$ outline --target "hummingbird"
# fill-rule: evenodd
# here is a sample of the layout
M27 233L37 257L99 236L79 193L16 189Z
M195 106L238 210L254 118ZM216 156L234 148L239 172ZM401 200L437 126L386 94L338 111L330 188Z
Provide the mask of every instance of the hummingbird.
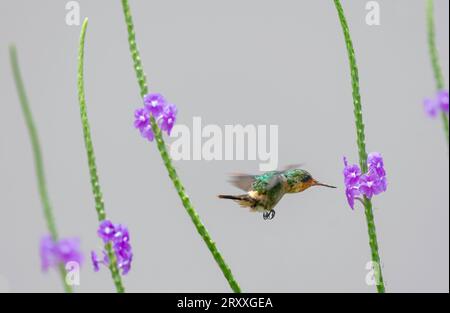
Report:
M237 195L218 195L219 198L233 200L243 207L247 207L253 212L262 212L264 220L270 220L274 218L275 214L274 208L285 194L302 192L312 186L322 186L330 188L335 188L337 187L321 183L312 177L310 173L304 170L292 166L280 171L272 171L266 172L260 175L236 174L231 176L230 182L238 188L246 192L245 194Z

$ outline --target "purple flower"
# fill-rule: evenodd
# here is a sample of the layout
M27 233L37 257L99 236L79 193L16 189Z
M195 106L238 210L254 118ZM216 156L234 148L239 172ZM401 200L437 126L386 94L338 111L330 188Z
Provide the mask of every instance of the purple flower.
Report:
M102 238L105 243L109 241L114 237L115 233L115 228L111 221L107 220L105 220L100 223L97 233L100 238Z
M141 130L146 127L149 123L149 115L148 111L144 108L139 108L135 110L135 121L134 123L135 127Z
M360 184L361 170L358 165L354 164L355 165L348 165L347 157L344 157L344 168L343 172L344 176L344 181L346 189L346 196L349 206L354 210L354 202L356 197L360 195L359 186Z
M176 121L177 107L173 104L168 104L162 95L157 93L144 95L144 107L135 110L135 118L134 125L140 132L142 136L150 141L154 141L154 133L151 126L150 113L155 119L162 131L166 131L169 136Z
M381 192L385 192L387 189L387 180L386 176L384 176L379 178L379 186L381 190Z
M360 177L362 178L361 179L359 190L365 196L370 199L371 198L375 195L377 195L386 190L386 185L385 180L381 180L379 176L374 172L370 172Z
M355 198L360 195L360 191L359 191L358 187L347 187L346 190L346 195L349 206L353 209L354 209L354 206Z
M150 123L150 119L149 114L147 109L143 108L139 108L135 110L135 118L134 125L140 132L142 136L150 141L153 141L154 137L153 131L152 131Z
M59 264L66 264L69 262L76 262L81 265L83 258L80 247L80 242L78 238L68 238L62 239L57 242L54 242L50 235L45 236L41 239L40 248L41 266L43 271L47 271L51 267L55 267Z
M437 101L442 112L449 113L449 94L448 90L442 90L438 92L437 97Z
M83 257L80 251L80 240L77 238L70 238L66 239L61 239L56 247L56 251L58 258L62 263L66 264L69 262L76 262L79 264L81 264L83 260Z
M40 249L41 267L43 271L46 271L51 267L55 266L57 263L57 261L55 253L55 244L52 239L50 235L46 236L44 236L41 240L40 245Z
M345 164L343 175L344 173L344 178L346 187L352 187L358 184L360 176L361 176L361 170L358 165L354 164L349 166L348 162L346 157L344 157L344 166Z
M439 106L438 102L434 99L425 99L423 104L424 104L425 113L429 116L429 117L434 118L437 116L439 110Z
M369 154L368 159L368 164L369 172L375 172L380 178L385 177L386 173L384 167L384 162L382 157L380 153L376 152L374 152Z
M91 251L91 258L93 265L95 273L96 272L98 272L100 268L99 265L101 262L98 258L96 253L94 252L96 251Z
M162 95L158 93L152 93L144 96L144 105L145 109L149 112L156 118L158 118L163 111L166 105L166 101Z
M131 262L133 257L132 250L130 242L130 237L128 229L124 226L120 224L115 225L106 219L105 221L101 222L98 233L99 237L103 239L105 243L111 243L116 257L118 268L122 270L122 274L124 275L128 273L131 267ZM100 263L106 266L110 265L109 264L109 259L107 253L103 249L103 260L99 260L95 252L93 250L91 253L91 259L94 267L94 271L98 271ZM104 231L100 231L106 228L113 231L110 231L107 236L104 235Z
M438 91L435 98L431 99L425 99L424 102L424 107L425 111L429 117L434 118L438 115L439 112L448 113L449 113L449 95L448 90L442 90Z
M141 130L141 133L142 137L143 137L149 140L149 141L153 141L154 139L154 134L150 124L149 123L146 127Z
M116 226L115 231L116 229L113 239L114 244L121 245L128 245L130 240L129 233L127 228L120 224Z
M133 255L131 249L129 232L127 228L120 224L116 226L116 233L113 239L113 245L115 252L117 260L118 267L122 270L122 274L124 275L128 273L131 267L131 263Z
M95 273L96 272L100 270L100 264L104 265L105 266L109 266L109 260L106 252L104 250L102 251L103 255L103 259L99 259L97 255L94 251L91 251L91 258L93 265Z
M125 258L118 258L118 266L122 271L122 275L125 275L130 271L131 267L132 258L132 254L131 253Z
M374 152L369 154L367 161L368 172L363 175L358 165L349 165L347 160L344 156L344 171L343 169L346 196L349 206L354 209L355 200L358 196L363 195L369 199L387 190L387 184L386 173L384 167L384 162L381 154L377 152Z
M174 104L170 104L165 107L160 120L160 126L162 130L166 131L169 136L175 123L176 119L177 109L175 105Z

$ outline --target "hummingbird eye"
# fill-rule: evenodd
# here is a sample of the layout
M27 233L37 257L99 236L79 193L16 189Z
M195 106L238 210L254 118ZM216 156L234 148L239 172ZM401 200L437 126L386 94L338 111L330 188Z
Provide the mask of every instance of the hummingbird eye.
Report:
M313 177L309 174L306 174L302 177L301 177L300 181L303 183L305 183L311 180L312 178Z

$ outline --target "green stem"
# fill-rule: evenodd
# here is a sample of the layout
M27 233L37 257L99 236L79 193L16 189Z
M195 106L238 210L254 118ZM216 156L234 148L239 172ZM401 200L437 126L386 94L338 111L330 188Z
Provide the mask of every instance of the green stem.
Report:
M167 151L165 142L164 141L161 132L153 116L150 120L152 129L155 135L156 143L164 164L181 200L183 205L191 219L198 232L204 241L234 292L242 292L231 271L202 222L185 191L184 187L179 178L174 168L170 157ZM127 0L122 0L122 4L125 20L127 26L129 46L137 79L139 84L141 97L148 93L148 88L139 53L136 43L134 27L130 8Z
M357 133L357 143L361 170L365 173L367 172L367 154L365 144L365 130L362 113L361 98L360 94L358 70L353 46L348 25L344 13L342 6L339 0L334 0L335 5L337 10L344 35L349 60L351 75L355 122ZM377 237L373 213L372 204L370 199L364 198L363 204L364 203L367 226L368 226L369 244L370 245L372 261L376 267L375 276L376 274L377 288L378 292L383 293L385 292L384 280L383 279L379 254L378 249Z
M440 65L438 52L435 39L435 33L434 10L434 0L427 0L427 30L429 51L431 62L436 83L436 89L439 91L443 90L445 85L442 70ZM449 123L447 114L442 111L441 115L444 131L448 145L449 143Z
M19 98L32 146L36 174L39 193L48 230L50 233L51 237L54 242L58 242L58 236L52 207L48 195L42 155L37 131L30 108L24 85L20 71L17 54L16 46L10 46L9 53L10 51L10 61L12 68L15 83ZM66 283L65 279L66 275L66 271L62 263L59 268L60 273L63 283L64 289L67 293L71 293L73 291L71 286Z
M84 52L85 36L88 22L87 17L83 22L80 36L78 60L78 97L80 106L80 110L85 146L87 154L92 191L95 199L95 206L99 221L105 220L106 216L103 199L98 176L94 150L87 113L84 86ZM109 260L109 267L117 292L122 293L125 291L122 282L121 276L118 269L116 257L113 248L110 244L105 244L105 250L107 253Z

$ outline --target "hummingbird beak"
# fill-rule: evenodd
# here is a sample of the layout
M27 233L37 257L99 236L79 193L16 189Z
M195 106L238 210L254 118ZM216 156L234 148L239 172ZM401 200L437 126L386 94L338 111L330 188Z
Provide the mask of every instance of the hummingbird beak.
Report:
M313 186L321 186L330 188L334 188L334 189L338 187L335 186L324 184L314 180Z

